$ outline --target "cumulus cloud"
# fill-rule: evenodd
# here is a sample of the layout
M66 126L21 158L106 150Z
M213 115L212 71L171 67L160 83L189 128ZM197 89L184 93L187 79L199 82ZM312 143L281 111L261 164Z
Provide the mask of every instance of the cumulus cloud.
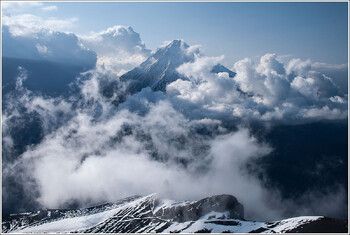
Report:
M339 89L344 93L348 93L348 65L346 64L329 64L317 62L316 62L312 64L312 69L316 71L320 72L332 78L332 79Z
M347 93L343 93L331 78L320 72L312 70L312 64L310 60L303 61L299 59L292 59L287 63L280 62L275 54L266 54L260 58L260 63L256 65L248 58L239 61L234 64L235 76L231 79L227 73L214 74L209 72L207 68L211 68L213 64L218 62L221 58L215 58L197 57L195 61L181 65L177 70L181 74L188 78L188 81L178 80L168 85L167 90L168 94L195 104L205 109L210 109L232 114L232 116L251 120L274 121L279 121L291 123L295 122L298 123L324 119L339 120L346 119L347 115Z
M122 75L124 73L140 64L150 56L150 50L146 49L145 43L141 41L140 35L133 30L131 26L113 26L104 31L97 33L93 33L87 36L80 36L80 39L85 46L93 50L97 53L98 59L98 64L103 65L107 68L111 69L117 72L118 75Z
M178 72L188 78L190 80L185 80L179 79L167 86L167 93L172 96L175 96L181 99L187 100L208 109L222 111L226 111L226 104L237 102L239 99L239 94L235 93L236 85L233 79L226 73L220 73L216 74L211 72L212 68L222 60L224 56L218 57L203 57L195 56L195 61L181 65L177 70Z

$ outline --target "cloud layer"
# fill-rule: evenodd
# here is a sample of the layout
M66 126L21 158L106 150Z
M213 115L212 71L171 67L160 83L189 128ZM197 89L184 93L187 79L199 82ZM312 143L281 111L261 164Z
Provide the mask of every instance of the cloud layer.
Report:
M189 81L178 80L168 85L167 90L168 94L172 95L195 104L199 107L229 114L236 118L263 121L279 121L289 123L298 123L321 120L343 120L347 118L347 95L341 91L331 78L319 72L313 70L311 62L298 59L293 59L285 64L277 60L276 54L266 54L260 58L260 63L256 65L249 59L244 59L235 63L233 67L237 75L231 79L227 73L211 74L209 69L216 63L220 62L221 58L197 57L195 61L190 63L186 63L180 66L177 71L187 77Z
M249 174L245 166L249 161L262 157L274 150L266 144L258 141L247 128L241 127L227 128L223 123L221 113L231 109L230 102L246 99L246 93L258 90L272 100L260 105L268 106L277 101L273 96L283 96L284 94L270 92L264 83L256 83L257 88L237 86L242 83L232 79L225 73L214 74L207 71L207 65L215 65L221 58L211 58L203 57L182 66L177 70L189 78L189 81L177 81L169 85L169 89L176 86L166 94L162 92L153 92L149 87L129 97L119 106L112 105L111 99L105 96L101 88L119 79L115 74L100 67L86 73L77 81L80 88L80 94L75 98L64 99L60 97L52 98L35 95L22 86L26 76L26 71L20 68L16 89L17 95L13 97L13 106L8 107L3 114L3 123L4 146L10 153L13 141L10 131L19 123L13 121L18 117L34 113L39 117L44 136L40 143L28 147L14 163L7 163L3 173L5 180L7 176L15 176L17 182L22 182L25 193L33 198L42 206L48 208L66 207L74 204L84 206L105 201L110 201L136 194L147 194L157 192L164 197L176 199L196 199L214 194L227 193L235 195L245 206L248 219L275 219L297 214L294 209L307 214L324 213L337 213L341 210L345 196L342 190L326 193L310 192L298 201L284 200L277 191L265 188L264 182ZM237 64L248 70L268 74L268 70L263 66L272 67L283 73L281 66L264 61L255 69L244 67L241 63L249 63L244 60ZM187 111L195 105L199 109L210 110L206 117L196 118ZM331 207L321 207L310 202L324 200ZM195 92L181 93L173 93L179 89L195 89ZM126 89L120 83L115 86L117 92ZM278 82L272 83L278 88L284 86L284 79L281 86Z
M37 35L35 34L44 30L49 31L66 31L72 28L74 24L77 20L77 18L71 18L62 20L57 18L44 18L31 14L22 14L11 16L4 14L2 18L3 24L9 27L9 31L13 36L34 37ZM47 9L53 9L51 7Z
M96 53L85 48L79 42L77 36L71 33L66 33L55 31L50 31L43 29L40 31L36 32L34 37L21 34L21 35L12 34L10 26L4 24L2 28L2 35L3 43L5 46L2 51L2 56L6 57L37 60L41 60L72 64L91 68L95 66L96 62Z
M172 107L162 92L154 93L146 88L143 99L129 100L125 104L135 104L118 108L87 88L90 80L82 82L82 94L86 97L73 104L64 100L39 97L22 87L22 83L26 75L24 70L18 78L17 91L21 94L19 102L4 113L4 133L9 144L11 139L7 131L14 127L13 116L20 115L16 108L25 108L27 113L38 113L45 132L45 138L38 145L28 148L15 163L7 165L4 175L21 170L17 180L25 182L25 192L29 195L36 191L32 187L39 189L40 195L37 199L39 203L48 208L63 207L75 200L84 205L104 201L111 201L131 195L157 192L164 196L179 199L198 198L205 194L232 193L243 199L245 194L250 190L262 191L255 181L251 182L240 175L239 166L251 158L262 156L270 151L268 147L260 144L244 129L231 133L220 126L220 121L206 119L193 121L186 118ZM206 136L198 132L198 128L207 130L218 137ZM261 192L248 200L249 204L261 198ZM69 120L59 124L63 115ZM218 149L228 154L225 155L218 154ZM152 100L152 96L157 96L156 100ZM227 187L228 180L232 186Z

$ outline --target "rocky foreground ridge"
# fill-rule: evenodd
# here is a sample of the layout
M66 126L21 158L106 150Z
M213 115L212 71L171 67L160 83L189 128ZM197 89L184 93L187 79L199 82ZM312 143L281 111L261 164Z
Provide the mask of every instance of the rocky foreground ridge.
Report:
M323 232L348 232L348 224L347 220L339 220L318 216L305 216L286 219L278 221L266 222L246 221L244 218L244 211L243 207L234 196L228 195L221 195L209 197L196 201L188 201L180 202L164 199L160 199L154 194L144 197L136 196L128 198L112 203L108 203L82 209L73 210L69 209L45 210L33 212L8 215L3 215L2 228L2 233L202 233L206 232L219 233L274 233L297 232L312 232L316 233Z

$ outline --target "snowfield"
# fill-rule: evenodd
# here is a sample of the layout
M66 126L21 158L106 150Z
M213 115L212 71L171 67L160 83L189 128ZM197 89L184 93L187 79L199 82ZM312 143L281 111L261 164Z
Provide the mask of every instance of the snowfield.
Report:
M116 232L157 233L190 233L203 232L220 233L224 232L237 233L261 232L262 233L282 233L287 232L298 227L323 218L319 216L302 216L268 223L264 222L247 221L233 218L229 211L215 211L221 203L216 202L211 204L213 210L197 219L182 221L174 219L166 219L170 212L176 215L180 213L189 213L194 210L194 205L198 210L205 206L205 202L209 202L210 198L199 200L201 201L188 201L180 202L164 199L157 199L157 195L153 194L148 196L135 198L122 203L117 203L103 207L99 209L93 208L86 211L72 212L66 212L66 217L55 219L50 219L52 212L47 210L47 217L36 223L29 223L19 226L15 229L10 229L4 232L17 233L70 233L95 232L99 233ZM28 217L31 213L21 214ZM33 216L38 215L38 212L33 212ZM13 224L19 224L14 219Z

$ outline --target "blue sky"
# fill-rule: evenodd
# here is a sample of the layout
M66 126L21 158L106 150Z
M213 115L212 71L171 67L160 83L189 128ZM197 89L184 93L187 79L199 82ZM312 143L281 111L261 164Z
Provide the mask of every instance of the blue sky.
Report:
M165 2L161 3L151 2L146 3L138 2L131 3L125 2L55 2L51 3L44 3L44 6L54 5L58 8L47 10L42 10L36 7L24 9L21 14L28 13L43 17L54 17L60 19L77 18L69 30L77 34L87 35L92 31L98 32L115 25L125 25L132 26L135 31L139 33L147 48L155 50L164 40L183 39L190 44L201 44L206 54L210 56L225 55L224 64L231 67L234 62L243 58L261 56L267 53L275 53L279 55L289 55L294 57L332 64L342 64L347 63L348 39L347 2L325 3L300 3L294 2L290 3L256 2L245 3L241 2L213 2L209 3L199 2L184 3L180 2ZM10 14L19 14L19 12L14 11Z

